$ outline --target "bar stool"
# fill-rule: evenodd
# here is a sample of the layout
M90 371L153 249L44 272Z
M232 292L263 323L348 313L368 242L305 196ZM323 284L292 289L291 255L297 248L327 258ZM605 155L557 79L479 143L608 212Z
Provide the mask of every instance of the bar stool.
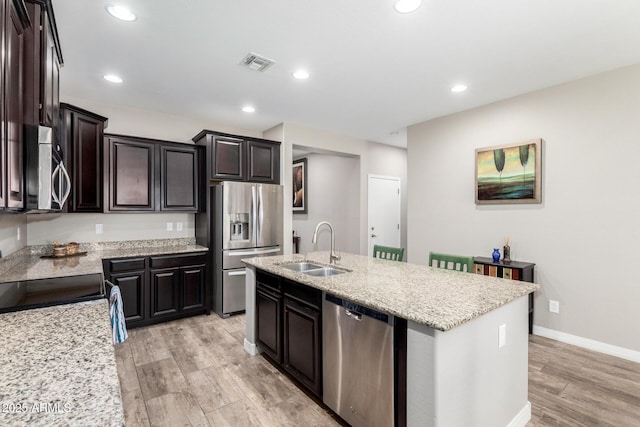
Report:
M402 261L404 252L404 248L398 248L378 245L374 245L373 253L373 257L378 258L396 261Z
M474 259L473 256L463 256L431 252L429 254L429 266L437 268L441 268L471 273L473 268Z

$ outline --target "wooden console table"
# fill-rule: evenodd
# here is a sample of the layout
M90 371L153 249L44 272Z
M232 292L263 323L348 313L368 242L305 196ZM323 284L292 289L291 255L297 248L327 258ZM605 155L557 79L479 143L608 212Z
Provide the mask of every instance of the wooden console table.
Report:
M474 257L474 266L473 273L496 277L533 283L534 277L534 268L535 264L526 262L513 261L506 263L502 261L495 263L490 257ZM529 333L532 334L533 324L534 300L534 295L532 292L529 296Z

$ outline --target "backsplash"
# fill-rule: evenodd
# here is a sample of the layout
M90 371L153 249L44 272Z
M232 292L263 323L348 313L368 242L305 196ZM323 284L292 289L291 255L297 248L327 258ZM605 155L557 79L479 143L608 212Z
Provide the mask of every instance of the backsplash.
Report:
M0 214L0 250L2 253L2 257L6 257L18 251L27 245L27 219L26 215L16 214Z
M28 214L28 246L50 245L54 240L65 243L73 241L80 243L165 239L186 238L195 236L195 219L193 214L183 213L159 213L155 214ZM171 231L167 230L167 224L171 224ZM101 233L97 232L96 228L101 228Z

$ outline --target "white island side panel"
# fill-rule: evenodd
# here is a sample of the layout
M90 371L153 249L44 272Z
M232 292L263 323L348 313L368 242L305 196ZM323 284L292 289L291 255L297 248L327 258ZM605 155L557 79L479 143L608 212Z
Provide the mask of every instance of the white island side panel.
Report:
M525 426L531 415L528 395L528 296L524 296L499 308L451 330L444 332L408 321L407 352L407 426ZM499 328L502 324L506 326L506 340L503 348L498 348Z

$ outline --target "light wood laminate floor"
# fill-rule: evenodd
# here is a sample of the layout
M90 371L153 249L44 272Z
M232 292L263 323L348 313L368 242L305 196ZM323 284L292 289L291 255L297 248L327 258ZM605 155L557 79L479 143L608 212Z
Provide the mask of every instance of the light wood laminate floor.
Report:
M289 379L261 357L251 357L243 350L244 316L234 316L225 320L214 314L208 316L200 316L129 331L129 340L116 346L116 357L127 426L325 426L340 426L334 417L297 388ZM532 418L528 426L640 426L640 364L627 361L532 335L529 350L529 399L532 405Z

